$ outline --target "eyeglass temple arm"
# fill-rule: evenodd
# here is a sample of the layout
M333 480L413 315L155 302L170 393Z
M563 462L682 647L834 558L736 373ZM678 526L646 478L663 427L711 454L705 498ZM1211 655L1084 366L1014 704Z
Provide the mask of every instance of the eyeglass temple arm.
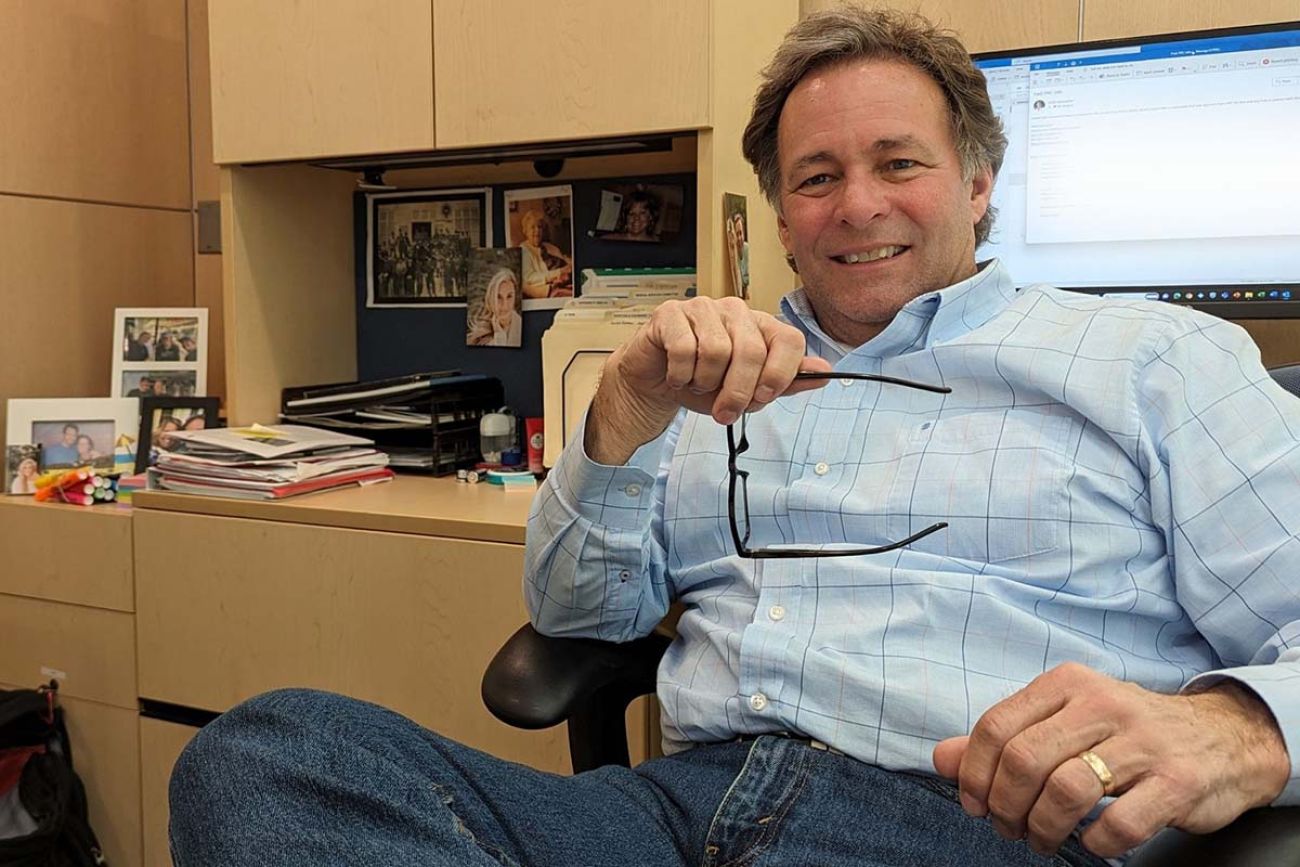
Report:
M872 374L862 374L856 373L850 374L831 372L801 371L795 374L795 379L855 379L867 381L875 381L923 390L935 393L946 394L951 393L952 389L947 386L937 385L901 378Z

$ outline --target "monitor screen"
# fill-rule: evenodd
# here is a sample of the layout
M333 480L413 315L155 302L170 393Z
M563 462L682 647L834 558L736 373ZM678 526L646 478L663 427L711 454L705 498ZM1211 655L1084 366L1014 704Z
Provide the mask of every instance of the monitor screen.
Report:
M1240 318L1300 316L1300 22L1285 24L974 55L976 64L985 74L993 107L1003 122L1009 144L991 202L999 210L992 236L978 255L1004 259L1017 284L1045 283L1095 294L1145 298L1187 304L1224 316Z

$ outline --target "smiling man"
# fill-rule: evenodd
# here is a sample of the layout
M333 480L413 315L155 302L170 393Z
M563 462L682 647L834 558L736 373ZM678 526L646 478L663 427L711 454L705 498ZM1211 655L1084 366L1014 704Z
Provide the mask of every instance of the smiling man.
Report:
M684 609L658 679L666 758L567 777L549 776L477 753L380 709L322 693L276 692L247 703L208 727L185 753L172 784L176 864L683 865L1102 865L1168 825L1207 832L1252 807L1300 801L1295 761L1300 741L1300 541L1300 410L1260 367L1258 353L1237 327L1189 311L1017 286L999 262L976 263L976 247L990 232L989 197L1006 145L980 75L959 43L914 17L849 10L810 16L791 31L765 74L743 142L804 286L784 299L779 319L727 298L666 304L609 362L585 423L537 496L529 526L525 593L538 630L622 641L649 633L676 600Z

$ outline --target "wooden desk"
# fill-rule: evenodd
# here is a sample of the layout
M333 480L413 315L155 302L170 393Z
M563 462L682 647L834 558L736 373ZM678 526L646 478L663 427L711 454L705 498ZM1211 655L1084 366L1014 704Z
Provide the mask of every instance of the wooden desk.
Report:
M532 493L423 477L401 476L387 484L308 495L278 502L231 500L158 492L136 494L134 530L140 698L207 711L222 711L255 694L282 687L311 687L343 693L388 707L448 736L501 757L559 773L570 770L565 727L525 733L491 718L480 698L481 675L498 648L527 618L521 591L524 531ZM166 720L144 719L141 728L145 815L145 862L165 864L165 782L178 753L193 732ZM646 756L648 710L641 702L630 711L634 758Z

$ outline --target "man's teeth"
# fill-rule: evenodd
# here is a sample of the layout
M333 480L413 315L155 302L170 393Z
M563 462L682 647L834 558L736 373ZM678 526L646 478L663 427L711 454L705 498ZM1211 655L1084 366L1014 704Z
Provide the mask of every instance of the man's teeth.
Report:
M889 246L867 252L859 253L851 253L836 258L848 264L854 264L862 262L869 262L891 257L900 253L907 248L900 246Z

